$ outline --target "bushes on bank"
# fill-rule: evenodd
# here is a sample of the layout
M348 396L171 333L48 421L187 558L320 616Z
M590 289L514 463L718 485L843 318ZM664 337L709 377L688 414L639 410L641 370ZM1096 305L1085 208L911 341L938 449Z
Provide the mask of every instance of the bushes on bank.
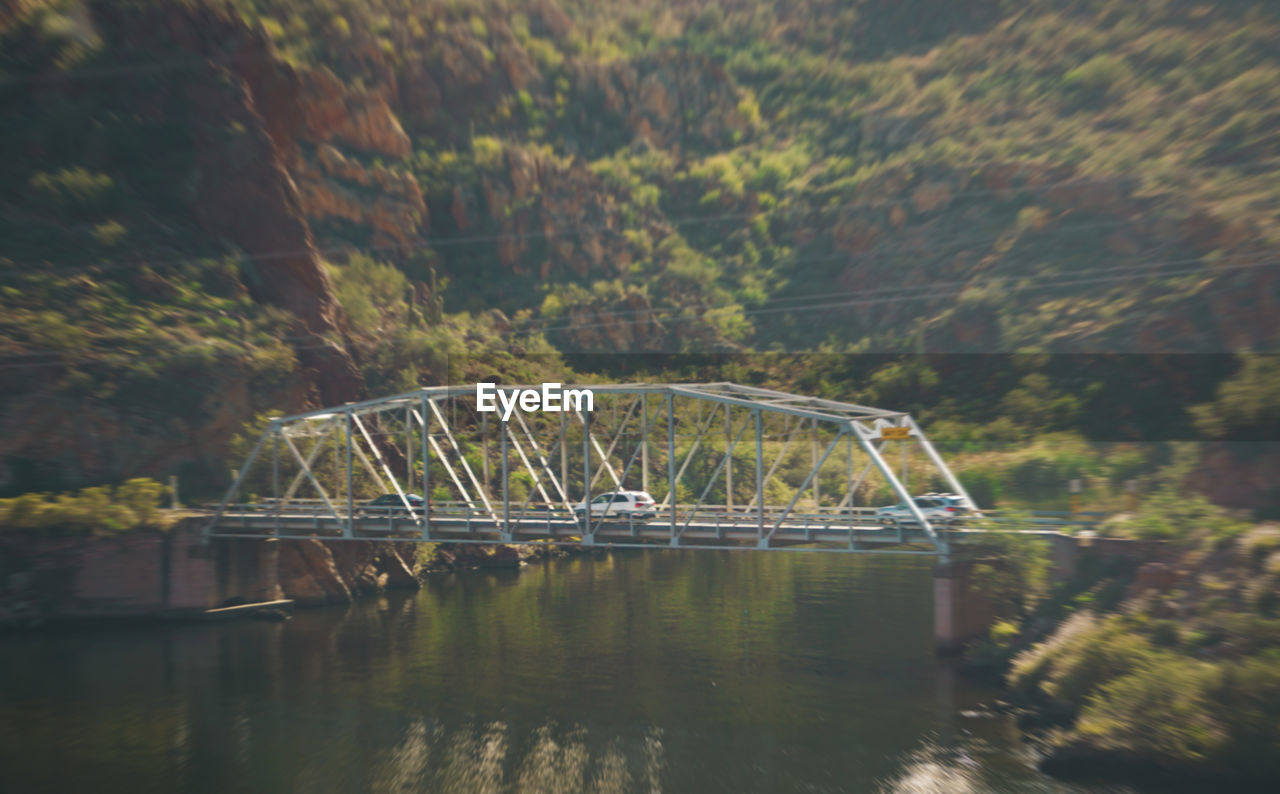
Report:
M71 534L94 534L118 532L141 528L166 528L170 522L169 516L160 509L161 501L168 493L168 486L146 478L134 478L117 487L98 486L61 494L30 493L9 499L0 499L0 530L32 530L59 531Z

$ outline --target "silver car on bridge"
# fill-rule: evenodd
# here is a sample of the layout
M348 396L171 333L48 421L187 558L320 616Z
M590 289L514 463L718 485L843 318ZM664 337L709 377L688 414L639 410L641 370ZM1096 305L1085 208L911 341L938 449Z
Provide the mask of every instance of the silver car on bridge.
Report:
M964 498L958 494L944 493L930 493L913 497L913 501L926 520L932 524L950 524L972 513L967 506ZM918 524L916 517L905 503L898 504L879 508L876 514L877 520L884 525Z

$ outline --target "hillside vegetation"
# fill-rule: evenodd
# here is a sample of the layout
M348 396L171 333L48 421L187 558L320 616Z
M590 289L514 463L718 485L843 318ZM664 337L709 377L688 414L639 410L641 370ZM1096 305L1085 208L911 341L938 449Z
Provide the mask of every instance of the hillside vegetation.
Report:
M203 485L225 480L228 439L253 416L496 373L509 380L694 376L733 368L738 379L916 410L959 452L1059 431L1094 440L1237 438L1267 424L1266 413L1193 415L1191 405L1239 398L1227 378L1276 381L1275 367L1245 370L1230 358L1151 358L1151 354L1265 352L1275 347L1280 135L1280 17L1271 3L1146 0L684 2L532 0L8 0L0 4L0 143L10 155L0 163L0 491L50 490L176 472ZM949 358L940 354L1016 352L1016 359ZM668 353L721 354L730 359L662 359ZM830 367L786 354L831 353Z

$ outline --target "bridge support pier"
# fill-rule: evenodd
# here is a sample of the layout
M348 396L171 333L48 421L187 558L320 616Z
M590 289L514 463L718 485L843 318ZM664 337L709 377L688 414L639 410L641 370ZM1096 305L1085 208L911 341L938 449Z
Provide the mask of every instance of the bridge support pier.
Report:
M237 539L215 539L213 561L216 570L217 588L217 606L245 603L269 602L282 598L278 575L278 562L280 542L272 537L261 540Z
M935 565L933 572L935 646L939 653L955 653L961 650L965 644L986 634L995 619L994 605L987 595L974 587L973 572L974 560L943 560Z

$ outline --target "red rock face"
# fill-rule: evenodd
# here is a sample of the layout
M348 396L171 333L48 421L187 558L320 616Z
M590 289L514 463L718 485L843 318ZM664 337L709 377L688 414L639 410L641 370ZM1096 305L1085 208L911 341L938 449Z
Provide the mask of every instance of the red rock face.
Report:
M242 278L254 300L282 308L297 317L299 360L310 373L316 399L328 405L359 399L365 394L362 377L345 345L345 319L314 245L296 185L285 165L299 127L307 121L303 81L291 67L277 59L269 39L229 14L203 4L128 8L102 1L94 5L95 19L118 48L153 48L156 42L170 42L194 59L207 59L206 64L175 76L186 103L190 130L196 151L197 182L192 209L202 227L242 249L250 259Z
M281 544L279 560L279 583L285 598L293 599L300 605L320 605L332 603L347 603L360 595L378 593L388 589L416 589L419 585L411 564L402 557L395 544L365 541L323 542L316 540L291 540Z
M741 95L723 69L708 59L680 52L671 52L660 57L602 63L585 59L574 64L576 89L582 97L598 97L597 118L579 118L584 144L608 149L609 145L643 141L670 151L679 158L685 151L706 146L726 146L753 133L753 122L739 110ZM608 117L614 117L631 136L631 141L609 141L605 131L620 126L615 123L604 124Z
M1186 488L1205 494L1212 502L1223 506L1255 510L1275 507L1279 490L1273 473L1280 470L1280 443L1260 441L1256 442L1217 442L1206 445L1197 468L1187 477Z

